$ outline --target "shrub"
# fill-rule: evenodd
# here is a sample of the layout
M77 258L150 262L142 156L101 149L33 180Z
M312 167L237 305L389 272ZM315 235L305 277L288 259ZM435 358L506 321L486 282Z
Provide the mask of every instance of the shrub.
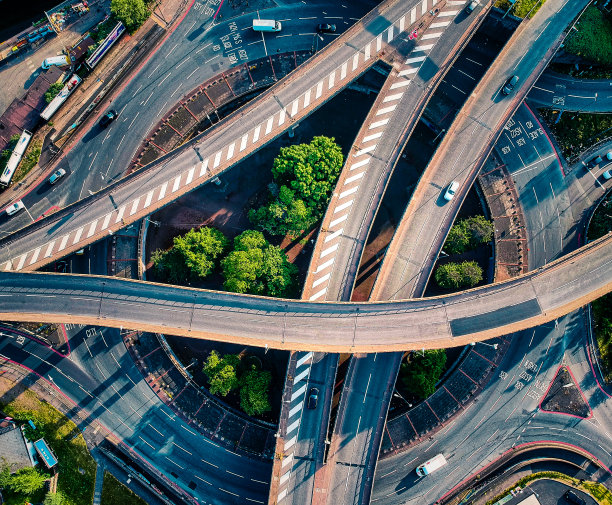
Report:
M56 82L50 86L47 92L46 92L44 96L46 103L50 103L60 92L63 88L64 84L60 82Z
M483 272L480 266L474 261L466 261L461 263L447 263L440 266L436 269L435 275L435 279L439 286L446 289L456 289L468 287L473 287L483 280Z
M410 355L409 361L401 364L399 377L406 389L424 399L434 393L435 389L435 385L444 371L446 363L446 353L444 349L424 351L421 355L417 350Z

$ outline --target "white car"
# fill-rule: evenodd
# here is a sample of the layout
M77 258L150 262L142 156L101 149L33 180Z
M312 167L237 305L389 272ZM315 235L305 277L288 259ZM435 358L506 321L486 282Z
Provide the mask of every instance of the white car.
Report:
M455 195L456 192L459 187L459 183L456 181L452 181L446 190L444 194L444 199L448 201L451 201Z
M21 200L14 203L5 209L8 216L11 216L15 214L25 207L25 206Z
M612 170L606 170L608 171L604 171L602 175L605 180L609 180L612 179Z

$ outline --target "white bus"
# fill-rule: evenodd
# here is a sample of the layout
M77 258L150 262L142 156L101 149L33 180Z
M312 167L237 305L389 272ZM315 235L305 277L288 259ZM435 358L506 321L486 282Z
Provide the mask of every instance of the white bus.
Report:
M26 130L24 130L17 143L11 155L7 164L0 177L0 186L5 187L9 186L12 178L32 137L32 133Z
M81 82L81 78L77 74L73 74L68 80L60 92L47 106L41 113L40 115L44 120L48 121L50 118L66 100L68 97Z

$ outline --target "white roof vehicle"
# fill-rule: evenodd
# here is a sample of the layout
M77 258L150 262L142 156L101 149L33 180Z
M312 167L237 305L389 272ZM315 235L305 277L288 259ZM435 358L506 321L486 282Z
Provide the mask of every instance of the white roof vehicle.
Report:
M444 199L448 201L451 201L455 195L456 192L459 187L459 183L456 181L452 181L446 190L444 194Z
M20 200L7 207L6 210L6 215L11 216L15 214L25 207L25 206L21 200Z

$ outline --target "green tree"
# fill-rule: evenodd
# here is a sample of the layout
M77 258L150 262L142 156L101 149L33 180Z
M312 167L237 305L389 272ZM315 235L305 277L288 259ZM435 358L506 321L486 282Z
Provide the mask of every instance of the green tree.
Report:
M16 493L28 495L37 491L43 487L48 477L32 467L26 467L13 474L8 485L9 489Z
M65 496L61 492L51 493L50 492L45 495L43 505L63 505L67 503Z
M173 247L167 251L155 251L152 256L155 273L160 277L174 283L181 283L192 279L196 280L205 278L213 271L217 264L217 258L227 249L228 241L221 231L208 227L193 229L183 236L178 236L173 239Z
M245 372L240 379L241 384L240 393L240 404L243 411L249 415L253 416L258 415L271 410L271 406L269 400L269 388L272 377L270 371L261 371L254 368Z
M56 82L50 86L47 92L46 92L44 96L46 103L50 103L60 92L63 88L64 84L60 82Z
M439 286L446 289L455 289L474 286L483 280L483 272L480 266L474 261L466 261L461 263L447 263L442 265L437 268L434 277Z
M234 239L234 249L222 262L223 273L225 277L224 285L227 290L233 292L282 297L288 296L294 288L294 278L297 273L297 268L289 262L285 253L278 247L268 243L261 232L254 230L247 230Z
M0 471L0 489L8 488L12 478L9 465L7 464L3 457L1 460L3 464L2 463L2 468Z
M212 394L218 394L225 397L231 391L235 389L239 386L239 382L237 372L240 361L239 355L227 354L222 357L215 351L213 350L207 359L204 365L203 370L207 377L210 385L209 390Z
M313 214L311 209L307 207L304 201L295 197L295 192L284 185L280 187L278 197L271 200L268 204L257 209L251 209L248 214L249 220L260 229L274 235L288 235L294 237L298 236L305 230L313 226L317 219Z
M435 385L444 371L446 363L446 354L444 349L425 351L423 354L417 351L412 353L409 361L401 364L400 371L400 378L406 389L424 399L434 393L435 389Z
M297 199L303 200L307 207L314 209L321 213L324 211L343 165L343 156L340 147L335 143L335 139L318 135L308 144L295 145L281 148L279 155L275 158L272 169L272 173L275 180L280 186L286 186L294 191Z
M479 215L457 221L452 227L448 235L443 249L450 254L460 254L468 250L475 249L480 245L491 241L494 233L494 224L483 216Z
M143 0L111 0L111 11L117 19L122 21L129 33L134 33L146 20L150 14L148 7Z

